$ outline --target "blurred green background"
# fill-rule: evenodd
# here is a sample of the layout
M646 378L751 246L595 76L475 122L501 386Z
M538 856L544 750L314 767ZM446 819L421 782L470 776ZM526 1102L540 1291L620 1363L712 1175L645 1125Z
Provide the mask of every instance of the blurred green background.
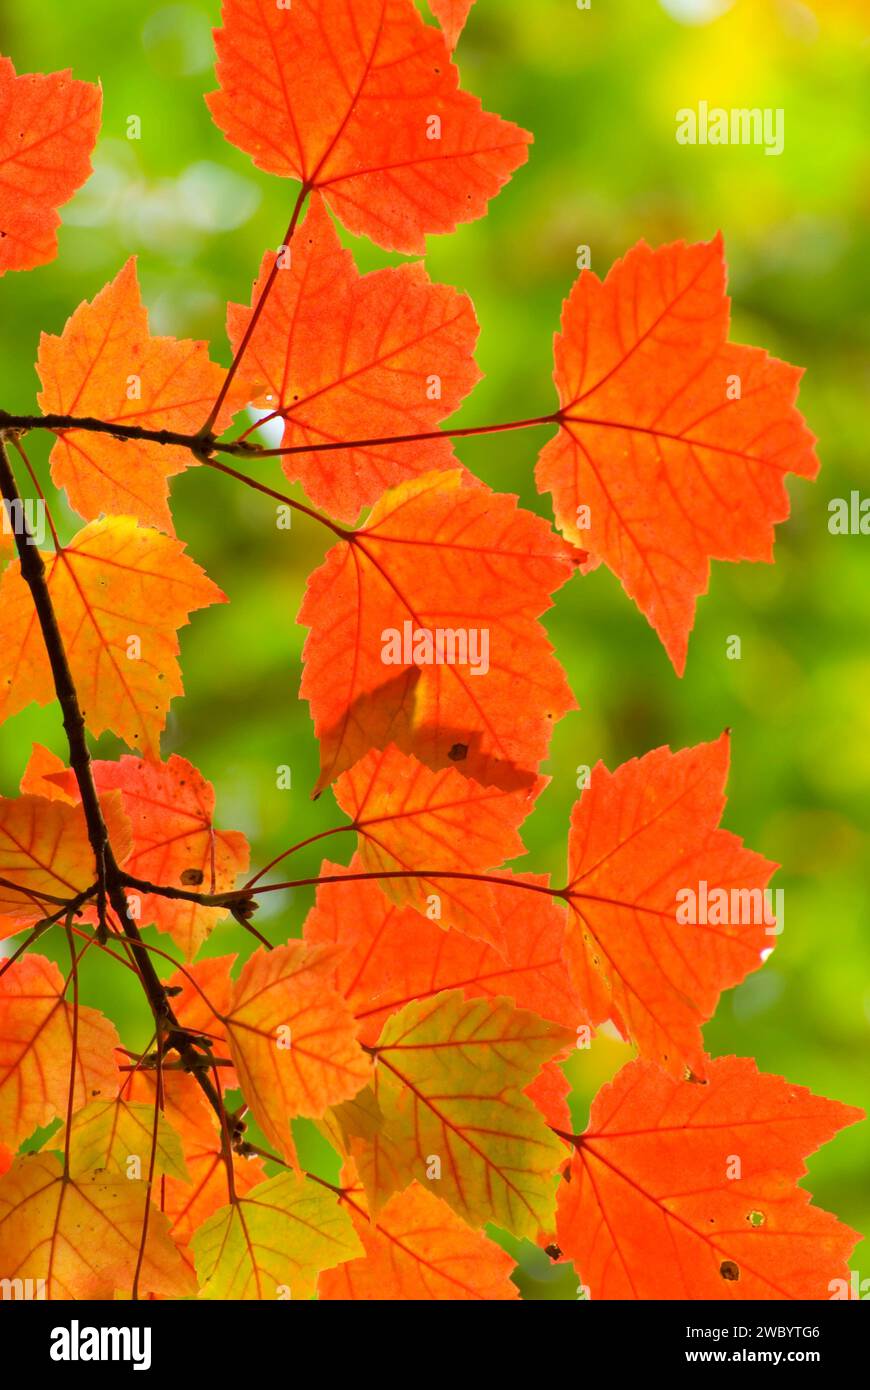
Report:
M828 533L828 502L857 488L868 494L866 415L870 289L867 4L842 0L596 0L584 11L569 0L477 0L457 53L465 87L536 134L530 158L481 221L429 242L428 271L472 294L481 324L479 362L487 376L456 421L475 425L552 409L551 346L562 302L576 274L576 247L588 243L598 273L642 236L652 243L724 232L733 300L733 336L807 367L800 404L820 441L821 481L792 484L793 515L778 531L775 567L717 565L697 616L685 678L678 681L652 631L604 568L562 590L547 623L582 708L557 728L548 770L552 780L527 828L528 867L564 875L566 829L579 766L602 758L612 766L665 742L676 748L734 730L727 826L783 866L774 883L785 890L785 930L765 968L725 996L705 1035L710 1052L755 1056L762 1068L859 1106L870 1101L870 883L866 867L870 766L869 539ZM282 235L296 188L260 173L213 126L202 98L213 85L210 28L218 20L219 0L120 4L114 0L6 0L0 19L0 48L23 72L62 69L103 84L105 108L93 179L63 213L59 259L35 272L6 276L0 286L0 407L32 411L39 330L54 332L135 253L154 332L208 339L215 357L226 363L225 303L247 299L263 251ZM217 786L219 823L248 833L256 864L339 818L330 794L310 803L318 756L306 707L297 700L303 632L294 622L305 580L325 552L323 529L295 515L291 533L276 530L271 504L228 480L194 468L173 483L177 531L232 603L197 615L182 636L186 697L174 704L163 747L190 757ZM776 159L757 147L680 147L674 140L676 110L704 99L712 105L783 107L786 150ZM843 1134L809 1165L814 1198L861 1231L870 1231L870 1126ZM546 430L464 441L457 452L486 481L549 517L548 500L536 496L531 470ZM109 1012L130 1047L148 1042L150 1024L131 975L89 954L82 997ZM0 729L0 792L14 793L34 739L64 752L58 713L30 709ZM575 1119L582 1128L591 1097L629 1055L629 1048L602 1038L571 1064ZM536 1299L576 1297L576 1277L532 1248L513 1242L523 1294ZM264 903L258 925L275 939L299 933L311 895ZM297 1131L305 1160L330 1175L336 1162L309 1127ZM229 925L214 932L206 952L250 951L249 938ZM399 259L347 237L364 269ZM46 440L31 434L27 447L45 478ZM66 536L78 526L59 498L53 507ZM293 790L276 789L276 767L291 765ZM870 1245L857 1249L854 1266L870 1277ZM725 658L730 635L742 637L742 660ZM141 140L126 139L129 115L141 117ZM320 866L314 853L294 861L306 875ZM104 757L123 751L107 736L97 746ZM262 474L280 483L277 461Z

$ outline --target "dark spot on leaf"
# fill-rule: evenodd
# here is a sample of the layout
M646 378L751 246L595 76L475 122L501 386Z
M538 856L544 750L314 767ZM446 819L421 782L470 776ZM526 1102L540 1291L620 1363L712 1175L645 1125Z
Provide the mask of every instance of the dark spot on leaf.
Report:
M562 1256L562 1250L556 1243L550 1243L545 1248L545 1252L551 1260L559 1260Z
M734 1282L738 1281L740 1277L740 1273L738 1265L734 1261L728 1260L723 1260L720 1265L720 1274L722 1278L728 1281Z
M204 877L203 870L195 868L188 868L181 872L180 880L182 884L197 886L203 883Z
M448 758L454 762L463 761L467 757L468 751L468 744L456 742L450 749L448 753Z

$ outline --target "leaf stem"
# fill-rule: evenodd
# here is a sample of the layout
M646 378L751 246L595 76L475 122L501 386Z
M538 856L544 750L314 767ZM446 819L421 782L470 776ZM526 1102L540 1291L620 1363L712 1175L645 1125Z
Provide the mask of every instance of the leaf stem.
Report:
M345 441L330 441L319 444L308 444L271 448L246 449L248 455L262 458L303 454L341 451L359 448L368 448L398 444L423 442L440 438L465 438L523 429L548 424L558 424L561 418L560 411L546 415L478 426L461 427ZM246 442L245 436L241 436L236 440L214 446L220 452L225 452L234 445Z
M124 885L146 893L153 893L170 899L193 902L205 906L221 906L230 910L234 902L244 901L259 894L325 884L384 879L468 880L511 887L552 897L565 897L565 891L526 882L521 879L480 872L466 871L451 871L438 868L355 872L323 875L254 887L248 886L217 894L204 894L170 885L159 885L122 872Z
M258 323L279 271L281 255L291 243L301 213L310 190L308 185L303 183L300 188L282 244L275 256L269 275L258 300L211 411L199 432L201 437L206 438L210 436L225 399Z

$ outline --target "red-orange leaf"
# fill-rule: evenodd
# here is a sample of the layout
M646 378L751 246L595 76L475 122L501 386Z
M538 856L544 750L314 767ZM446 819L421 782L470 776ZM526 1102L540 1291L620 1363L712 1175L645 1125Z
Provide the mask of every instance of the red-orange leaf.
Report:
M172 697L182 693L177 632L195 610L226 598L185 553L182 543L138 525L132 517L111 517L90 523L59 552L44 554L48 586L88 729L97 736L108 728L149 758L159 758L159 738ZM0 722L32 703L47 704L55 698L51 669L29 590L15 561L0 578Z
M637 1061L626 1065L594 1101L588 1130L578 1142L568 1180L559 1187L557 1242L595 1299L829 1299L831 1280L848 1276L846 1262L858 1236L829 1214L810 1204L810 1195L796 1184L806 1171L803 1159L845 1126L862 1118L862 1112L757 1070L753 1060L728 1057L708 1061L708 1083L702 1086L670 1077L653 1064Z
M380 880L384 892L398 905L409 904L446 929L450 926L502 948L505 938L492 886L481 879L484 872L526 852L517 829L529 814L544 778L531 788L508 792L496 787L482 786L449 767L437 773L390 745L384 752L373 751L338 780L333 792L358 833L360 866L366 871L389 875L409 871L414 877L385 877ZM457 877L439 877L438 869Z
M0 979L0 1131L5 1142L16 1147L35 1130L66 1114L69 1091L74 1020L74 1006L64 998L64 981L56 964L29 952L8 967ZM79 1005L76 1032L76 1057L73 1104L77 1110L96 1098L112 1099L117 1093L121 1079L112 1053L119 1041L113 1025L96 1010Z
M530 1098L551 1128L567 1133L571 1130L571 1114L568 1100L572 1088L569 1080L558 1061L547 1062L536 1078L524 1090L524 1094Z
M448 989L461 988L467 997L509 997L517 1006L573 1029L585 1015L562 956L565 928L565 910L544 894L499 884L491 885L496 917L501 929L501 954L486 943L454 931L446 932L411 908L389 902L376 883L354 880L320 885L315 906L305 921L304 938L315 944L335 944L344 948L335 965L334 986L350 1003L360 1024L360 1037L374 1044L388 1016L415 998L426 998ZM503 873L499 874L518 884L546 886L546 877ZM360 860L356 857L347 871L325 861L323 875L359 872Z
M509 1277L515 1263L507 1253L453 1213L448 1205L416 1182L389 1200L374 1225L368 1218L364 1190L358 1181L344 1183L343 1203L350 1212L366 1255L321 1274L318 1285L319 1297L326 1300L394 1301L399 1300L430 1301L516 1300L520 1293Z
M19 785L21 793L39 796L52 800L59 800L73 806L79 799L77 785L67 790L56 782L59 774L62 782L66 780L67 769L63 759L41 744L33 743L31 754Z
M251 156L258 168L302 181L307 188L321 189L331 208L352 232L366 234L386 248L410 252L424 251L426 233L446 232L485 213L487 204L527 156L528 132L481 109L479 101L461 90L441 32L423 23L411 0L294 0L292 7L278 7L270 0L223 0L224 28L216 32L218 90L206 98L212 115L229 140Z
M455 47L466 22L474 0L430 0L430 8L442 27L448 48L452 51Z
M256 1119L270 1143L290 1161L296 1160L288 1122L293 1116L319 1117L332 1105L353 1097L370 1079L371 1065L357 1040L355 1020L346 1003L328 984L333 949L292 941L269 952L259 949L246 961L233 992L232 1008L223 1020L240 1085Z
M640 1049L677 1077L688 1067L698 1076L703 1076L704 1056L700 1025L713 1015L721 991L737 983L762 963L762 953L774 945L776 924L763 890L776 866L745 847L737 836L717 828L724 808L730 741L725 733L718 741L674 754L666 746L625 764L612 774L600 763L592 771L588 786L574 808L569 845L569 899L574 919L567 936L570 959L578 990L596 1026L610 1018ZM720 918L718 890L724 890L724 920Z
M206 343L151 335L138 284L135 258L130 258L116 277L89 303L83 301L68 320L61 336L41 334L37 368L43 387L38 399L44 412L86 417L92 415L107 423L193 435L203 423L224 382L225 370L210 361ZM52 480L66 490L72 507L87 520L105 514L135 516L139 521L174 534L168 504L168 478L196 462L187 447L139 440L119 440L105 433L68 429L60 434L51 454ZM216 423L215 430L220 434L250 393L242 382L234 385Z
M552 492L558 523L568 537L589 549L592 564L602 559L620 580L660 636L678 672L682 673L697 597L707 589L710 559L771 561L775 524L789 516L786 473L812 478L818 470L814 440L794 406L801 372L758 349L728 344L729 311L721 236L691 247L682 242L652 250L643 241L613 266L604 282L584 269L564 306L561 334L556 336L556 382L563 418L558 436L545 447L536 470L539 489Z
M554 721L575 706L564 675L538 618L551 606L550 596L572 573L572 553L540 518L517 508L515 497L497 494L454 470L413 479L388 492L374 508L365 526L329 551L325 562L311 577L298 621L313 628L305 644L302 694L310 703L316 733L321 742L321 788L372 748L394 742L437 769L454 764L479 782L511 787L530 785L547 750Z
M166 763L147 762L132 756L123 756L116 762L98 760L91 765L98 792L119 791L132 828L132 846L127 858L116 846L115 857L131 875L155 883L209 894L230 891L249 864L249 847L241 832L217 830L214 825L215 796L213 787L191 763L174 753ZM136 920L169 933L188 959L193 957L216 923L227 917L227 910L135 891L134 913ZM50 775L50 780L72 793L76 785L72 771Z
M58 909L56 899L69 900L95 885L97 878L96 864L82 808L40 796L24 795L13 799L0 798L0 938L14 934L24 926L53 915ZM122 808L120 795L110 793L101 799L103 814L115 852L123 858L131 843L130 824Z
M284 420L283 447L322 445L350 439L365 440L432 431L456 409L481 376L472 357L479 330L470 299L447 286L431 283L422 264L406 264L360 276L350 253L343 249L322 200L316 196L293 244L292 264L280 271L246 349L245 368L264 388L254 403ZM451 465L454 453L447 437L416 442L286 456L283 467L289 479L300 479L310 499L336 517L351 522L386 489L408 477ZM230 304L227 331L236 352L251 321L252 309ZM276 257L268 252L251 296L254 307L263 294Z
M12 60L0 56L0 276L9 270L26 270L53 260L57 253L58 207L66 203L91 174L90 156L99 131L102 96L99 86L73 79L69 70L47 74L16 74Z

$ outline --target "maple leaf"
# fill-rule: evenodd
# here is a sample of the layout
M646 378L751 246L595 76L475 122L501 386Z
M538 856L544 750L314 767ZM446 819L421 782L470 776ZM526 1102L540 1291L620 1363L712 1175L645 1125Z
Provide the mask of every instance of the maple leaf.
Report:
M101 1171L130 1178L129 1158L139 1159L141 1175L148 1174L155 1121L155 1106L116 1097L112 1100L92 1101L72 1115L68 1156L69 1173L74 1177ZM156 1111L157 1130L154 1165L155 1173L169 1175L189 1184L180 1136L172 1129L165 1116ZM64 1129L50 1141L53 1148L63 1148Z
M53 260L57 253L58 207L66 203L92 172L90 157L99 131L102 99L100 86L73 79L69 69L51 74L17 74L10 58L0 57L0 272L30 269Z
M159 738L172 697L182 693L176 632L196 609L227 600L185 552L183 544L149 528L139 527L132 517L110 517L90 523L58 552L43 554L48 588L88 729L97 736L108 728L149 758L159 758ZM34 701L44 705L56 698L50 664L34 613L31 593L15 561L0 577L0 720L5 720ZM139 640L139 657L131 657L133 636Z
M332 210L352 232L369 236L384 248L410 252L424 251L426 233L442 233L485 214L488 202L525 160L531 136L517 126L482 110L479 100L461 90L441 33L423 22L410 0L295 0L291 10L278 8L267 0L223 0L224 29L215 32L219 89L205 99L223 134L265 171L301 180L305 189L320 189Z
M57 781L65 782L68 769L62 758L43 745L34 743L26 766L19 785L20 793L61 801L69 805L74 805L80 800L77 785L67 790Z
M0 1265L6 1278L45 1280L45 1298L111 1300L117 1291L129 1297L136 1277L148 1191L146 1183L97 1173L78 1178L66 1177L56 1156L47 1152L20 1157L0 1180ZM151 1204L148 1214L148 1228L139 1275L139 1293L174 1298L191 1297L196 1286L170 1239L165 1216Z
M287 1171L262 1183L213 1215L193 1237L192 1245L201 1286L200 1297L210 1299L306 1299L314 1295L318 1273L345 1260L359 1257L363 1251L349 1216L336 1199L336 1194L311 1180Z
M430 0L430 9L442 28L447 46L451 51L455 48L461 33L465 25L474 0Z
M381 1211L376 1225L369 1221L363 1187L352 1179L343 1183L342 1201L351 1213L355 1230L365 1251L363 1257L346 1262L320 1275L317 1289L321 1300L516 1301L520 1293L509 1277L515 1263L507 1253L481 1233L470 1229L442 1200L416 1183L392 1197Z
M551 1061L546 1063L536 1078L524 1089L524 1093L533 1103L551 1128L564 1134L572 1130L572 1120L569 1102L572 1085L558 1061Z
M421 262L382 269L360 277L350 253L343 249L322 200L316 196L294 243L292 265L280 271L246 348L245 365L266 390L253 402L284 421L282 448L430 432L455 411L480 378L473 355L479 329L470 299L449 287L431 283ZM455 462L451 443L446 437L401 444L373 444L338 451L284 456L283 469L291 480L300 479L311 501L342 520L352 521L389 486ZM254 310L231 303L228 310L228 332L234 351L239 351ZM275 255L267 252L252 292L252 307L265 295Z
M53 915L57 908L55 900L68 900L96 885L97 867L81 805L72 806L43 796L24 795L16 798L0 798L0 939L13 935L23 927ZM131 842L131 829L119 795L110 793L100 799L103 815L111 840L122 856L128 850Z
M75 1037L74 1109L80 1109L91 1100L117 1095L120 1079L112 1050L120 1044L113 1024L95 1009L79 1005L75 1019L73 1004L64 999L64 982L57 965L43 957L28 952L6 968L0 980L0 1129L4 1142L17 1146L35 1130L66 1114L71 1074L71 1051Z
M522 1090L532 1081L544 1063L573 1042L575 1036L559 1026L513 1007L507 998L466 1000L458 989L410 1005L388 1019L378 1043L372 1093L382 1119L371 1139L351 1139L350 1147L376 1219L388 1198L415 1180L429 1185L434 1158L440 1161L437 1194L474 1228L491 1221L518 1236L532 1236L552 1225L555 1197L552 1176L566 1152Z
M397 904L410 904L446 929L451 925L471 936L492 942L500 949L504 935L492 886L484 881L482 872L526 852L517 829L530 812L543 778L530 789L507 792L497 787L484 787L449 767L436 773L391 745L382 752L373 751L337 780L334 791L337 802L351 820L358 836L359 860L364 871L388 874L406 871L413 877L381 878L381 889ZM468 874L470 878L450 877L449 873ZM438 878L437 869L444 870L449 876Z
M819 1097L778 1077L758 1072L752 1060L727 1057L708 1061L708 1082L702 1087L670 1077L652 1063L630 1062L593 1102L588 1131L577 1142L569 1177L559 1190L557 1241L564 1254L573 1260L595 1299L828 1299L831 1278L849 1275L845 1263L858 1237L832 1216L810 1204L810 1195L795 1184L807 1172L802 1159L863 1114L852 1107Z
M222 1020L241 1088L260 1127L271 1144L292 1163L296 1158L287 1123L295 1115L316 1118L330 1106L353 1096L370 1080L371 1066L357 1039L354 1018L345 1001L328 986L327 978L334 951L295 940L268 952L258 949L245 963L234 987L231 1008Z
M118 791L132 830L132 842L128 855L115 848L115 858L130 875L165 886L184 887L210 894L234 889L238 876L249 867L249 846L241 832L217 830L214 825L215 794L213 785L187 760L174 753L166 763L149 762L127 754L116 762L99 760L91 764L94 781L99 792ZM136 920L169 933L190 961L218 921L227 917L227 910L136 891ZM73 772L49 772L46 779L72 794L77 786Z
M552 492L558 524L566 535L589 550L588 568L601 560L614 572L659 635L678 673L682 674L697 597L707 590L710 559L771 561L774 525L789 516L786 473L813 478L818 470L813 438L794 405L802 372L755 348L728 344L729 311L721 235L712 241L688 246L683 241L654 250L641 241L602 280L584 269L563 308L561 335L557 333L555 377L562 415L558 436L544 447L537 467L538 490Z
M221 389L227 372L210 361L206 343L151 336L138 284L135 258L129 259L118 275L89 302L82 302L68 320L61 336L41 334L37 366L43 389L38 398L44 412L86 417L95 416L105 423L195 434ZM187 447L133 439L121 440L101 431L62 430L51 452L51 474L56 487L65 488L73 509L90 521L101 514L134 516L141 522L174 535L168 504L168 478L196 462ZM249 383L234 381L214 426L219 435L251 394Z
M333 986L350 1004L359 1023L361 1040L374 1044L387 1018L412 1000L428 998L446 990L461 988L467 998L508 996L516 1006L572 1029L585 1015L562 955L566 925L564 909L545 895L500 883L491 885L496 919L501 926L500 950L455 931L446 932L413 909L390 902L375 882L350 880L319 885L315 907L309 913L303 929L304 938L313 944L342 946L334 967ZM546 886L546 877L502 872L510 882ZM322 867L322 876L359 872L360 862L356 857L347 870L327 862Z
M495 493L455 469L407 481L383 496L373 509L365 526L330 550L323 565L311 575L298 621L312 628L305 644L301 695L309 701L316 734L321 744L320 790L372 748L394 743L438 769L453 764L480 782L515 788L534 783L538 764L546 755L553 722L576 705L538 618L551 606L550 594L569 578L573 555L541 518L517 508L515 497ZM419 632L428 633L432 651L438 630L445 634L441 664L424 652L416 661L412 641ZM469 628L480 646L475 663ZM469 660L455 665L462 657L464 639Z
M697 1077L703 1077L704 1053L700 1025L713 1015L721 991L737 983L762 964L762 952L773 947L775 923L762 892L777 866L746 848L738 837L717 827L723 811L731 742L726 732L718 741L673 753L665 746L622 765L614 774L598 763L573 811L569 845L569 884L566 891L573 917L566 939L568 961L593 1025L609 1019L647 1055L678 1077L689 1067ZM707 921L699 903L706 887L707 894L723 888L728 896L727 921ZM695 895L697 923L686 920L687 892Z

